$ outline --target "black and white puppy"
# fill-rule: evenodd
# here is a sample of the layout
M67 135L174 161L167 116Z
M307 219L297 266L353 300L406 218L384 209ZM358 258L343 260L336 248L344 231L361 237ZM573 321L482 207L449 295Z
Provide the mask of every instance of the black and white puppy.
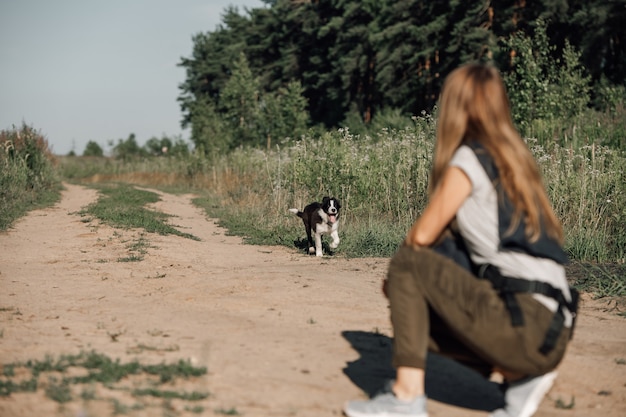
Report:
M309 247L309 254L314 254L319 257L323 256L322 249L321 235L330 234L332 241L329 246L333 249L337 248L340 241L338 233L340 210L341 206L338 199L329 197L324 197L322 203L314 202L308 205L301 211L295 208L288 209L303 220L307 235Z

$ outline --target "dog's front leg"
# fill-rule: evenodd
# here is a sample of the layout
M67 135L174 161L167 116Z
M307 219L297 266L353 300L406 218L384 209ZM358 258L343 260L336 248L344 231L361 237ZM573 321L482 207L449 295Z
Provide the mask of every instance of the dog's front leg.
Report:
M340 242L339 236L337 230L333 230L331 233L332 242L329 244L330 248L335 249L337 248Z
M315 233L315 253L317 257L321 257L323 256L322 247L322 235L319 233Z

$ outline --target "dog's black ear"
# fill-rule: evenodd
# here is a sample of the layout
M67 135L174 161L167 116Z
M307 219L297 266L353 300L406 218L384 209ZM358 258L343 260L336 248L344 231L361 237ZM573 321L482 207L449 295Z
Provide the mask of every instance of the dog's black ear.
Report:
M329 203L330 197L326 196L324 198L323 196L322 204L326 204L328 201Z
M335 199L336 203L336 208L339 209L341 208L341 205L339 200L337 199Z

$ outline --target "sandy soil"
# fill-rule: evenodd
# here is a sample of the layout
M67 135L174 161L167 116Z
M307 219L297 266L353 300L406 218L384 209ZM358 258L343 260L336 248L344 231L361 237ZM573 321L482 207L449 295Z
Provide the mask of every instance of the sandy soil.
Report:
M240 238L230 236L190 203L191 196L163 194L156 208L173 215L172 224L201 238L201 242L174 236L146 235L151 246L142 262L117 262L128 253L127 245L141 233L137 231L122 231L87 221L75 213L97 197L93 190L69 184L57 206L32 212L6 233L0 234L0 364L93 350L124 362L136 359L142 363L168 363L189 358L196 366L207 366L208 374L187 381L191 390L210 392L210 397L200 402L206 415L223 415L227 409L245 416L339 416L345 400L366 397L367 384L385 375L391 333L387 304L380 290L388 259L313 258L295 249L243 245ZM542 404L537 416L626 416L626 321L614 300L595 300L585 295L575 338L560 369L555 385ZM41 389L36 393L22 393L0 398L0 416L102 416L114 413L110 401L74 401L62 406L46 397ZM469 411L430 400L429 409L431 417L487 416L487 412ZM166 407L148 407L125 413L139 416L196 415L173 402ZM134 403L129 393L118 392L120 402ZM573 409L557 408L557 401L569 405L574 400Z

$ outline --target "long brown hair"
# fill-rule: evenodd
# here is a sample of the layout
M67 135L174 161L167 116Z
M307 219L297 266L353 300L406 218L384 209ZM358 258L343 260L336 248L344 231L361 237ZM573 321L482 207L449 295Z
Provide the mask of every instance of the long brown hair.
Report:
M440 99L434 161L429 184L429 194L435 190L455 151L466 140L475 140L482 144L492 157L499 172L501 184L516 209L510 231L514 230L523 218L526 223L526 235L532 241L538 240L543 226L547 235L562 242L563 238L562 228L551 207L538 168L530 151L514 127L511 119L509 102L504 85L498 71L492 66L480 64L468 64L455 70L446 78Z

